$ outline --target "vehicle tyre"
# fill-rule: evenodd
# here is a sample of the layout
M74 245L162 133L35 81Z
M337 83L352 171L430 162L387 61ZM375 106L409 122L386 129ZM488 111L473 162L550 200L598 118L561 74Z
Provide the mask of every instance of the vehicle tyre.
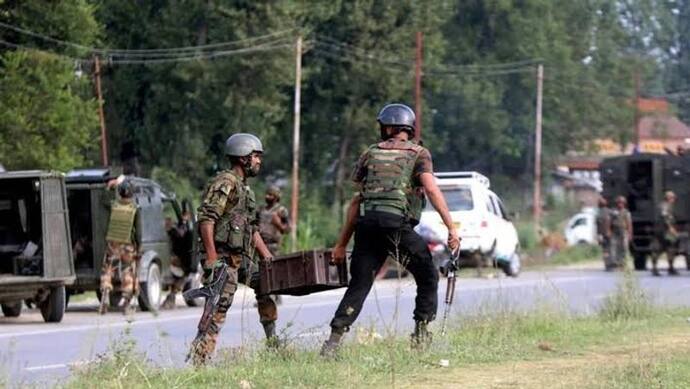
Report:
M50 288L50 292L47 298L38 305L45 322L59 322L62 320L66 306L66 296L65 285Z
M506 275L512 277L516 277L519 275L521 268L521 262L519 254L516 252L512 254L512 255L509 261L502 263L502 269Z
M159 265L155 262L151 262L147 271L147 280L139 283L139 288L140 286L138 300L140 308L143 311L157 312L160 306L161 293L162 289L162 279Z
M3 313L5 317L19 317L21 313L22 307L22 301L6 304L2 304L1 307Z
M585 240L579 240L577 243L578 246L588 246L589 244L590 243Z
M189 290L201 288L202 284L201 280L203 271L200 263L198 266L197 272L189 275L187 280L183 288L183 293ZM201 306L205 303L205 299L202 296L197 298L184 298L186 305L190 307L194 307Z
M646 270L647 255L643 253L633 253L634 265L635 270L642 271Z

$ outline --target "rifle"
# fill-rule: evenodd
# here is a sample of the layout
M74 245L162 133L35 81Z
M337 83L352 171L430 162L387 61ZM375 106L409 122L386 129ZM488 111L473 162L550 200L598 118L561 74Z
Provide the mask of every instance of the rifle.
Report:
M454 253L451 250L450 256L441 266L440 270L442 274L446 275L447 280L447 284L445 298L445 305L443 319L442 318L441 336L445 335L447 320L454 298L456 279L456 271L459 270L458 261L460 253L459 246Z
M210 326L213 315L217 310L223 288L228 279L228 266L226 263L222 263L214 272L218 272L214 276L214 280L207 285L197 289L189 290L183 293L184 299L194 299L200 297L205 297L206 299L204 310L198 325L198 333L197 338L206 332Z

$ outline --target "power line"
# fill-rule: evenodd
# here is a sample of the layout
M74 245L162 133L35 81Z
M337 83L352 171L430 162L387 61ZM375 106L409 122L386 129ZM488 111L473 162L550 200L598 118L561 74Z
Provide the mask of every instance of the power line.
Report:
M132 56L161 55L160 54L180 53L182 55L188 52L211 50L259 41L278 36L284 35L296 31L293 29L284 30L260 36L231 41L217 43L204 45L167 48L145 49L122 49L100 48L80 44L75 42L58 39L19 27L2 22L0 22L0 26L13 31L59 45L76 48L98 54L105 55Z
M195 61L193 60L212 59L222 57L252 53L270 51L293 47L294 43L285 43L285 40L276 40L276 41L245 48L230 50L207 52L200 54L170 58L139 58L131 59L125 58L121 59L110 57L105 58L106 63L114 65L120 64L129 65L140 64L140 65L169 63ZM22 45L0 40L0 45L20 49L38 51L52 54L59 58L83 64L93 63L93 59L87 58L77 58L63 54L46 51Z

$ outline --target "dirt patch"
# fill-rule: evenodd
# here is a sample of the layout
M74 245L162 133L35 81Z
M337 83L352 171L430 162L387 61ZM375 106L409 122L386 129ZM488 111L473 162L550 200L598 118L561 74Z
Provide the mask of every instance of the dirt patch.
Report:
M653 335L646 339L631 339L626 344L620 345L594 348L589 351L568 357L549 350L544 350L544 359L525 361L512 361L499 364L475 364L470 366L446 369L438 369L431 373L413 376L403 387L464 388L577 388L591 385L594 375L603 370L632 363L639 364L641 369L650 361L668 358L676 354L687 354L690 349L690 331L684 328Z

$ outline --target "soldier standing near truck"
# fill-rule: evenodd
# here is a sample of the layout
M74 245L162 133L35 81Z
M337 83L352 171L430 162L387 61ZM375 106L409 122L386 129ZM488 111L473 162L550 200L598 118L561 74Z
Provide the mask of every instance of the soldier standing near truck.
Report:
M442 193L436 184L429 151L410 140L415 134L415 113L404 104L391 104L384 107L377 117L382 141L372 145L361 155L352 175L353 180L358 187L358 193L352 199L340 237L333 251L333 261L340 264L345 260L347 244L354 232L355 240L350 267L351 280L331 322L331 333L321 349L321 356L331 357L336 353L343 335L355 321L373 284L375 276L390 255L408 269L414 277L417 287L414 315L415 327L412 337L413 346L425 347L432 339L427 327L436 317L438 290L438 273L426 243L412 228L411 222L419 219L423 204L421 192L425 192L433 206L439 213L448 230L448 247L454 252L459 249L459 239Z
M248 283L255 290L260 318L268 341L275 340L275 322L277 318L277 309L270 296L258 294L259 274L252 260L255 248L262 260L272 262L272 255L264 243L259 233L254 193L246 182L248 178L256 176L260 169L263 150L261 142L256 136L244 133L237 133L228 138L225 144L225 154L229 161L231 167L218 173L209 183L202 198L202 203L198 209L198 225L201 241L201 251L204 275L203 281L205 285L212 284L222 273L223 263L227 266L227 279L222 288L219 301L206 326L203 312L196 338L191 345L188 357L196 365L202 365L207 362L215 349L220 330L224 324L227 312L231 305L239 282ZM250 278L248 282L242 278Z
M193 241L191 205L185 199L182 203L181 221L177 225L173 225L172 219L166 218L166 230L172 244L170 269L172 274L173 282L170 287L170 292L160 307L163 309L175 309L176 295L182 291L190 273L196 269L191 269L191 260Z
M106 237L107 246L103 266L100 284L101 298L99 313L105 314L108 308L110 295L113 290L113 274L118 270L122 300L123 311L125 315L133 313L134 307L130 304L137 291L137 263L139 255L138 250L139 246L137 228L138 209L133 198L133 185L125 178L121 178L117 186L119 198L112 203L109 222Z
M603 196L598 199L598 210L596 220L598 242L601 248L604 265L606 271L611 271L614 267L612 262L610 248L611 250L611 215L607 200Z
M678 252L678 239L679 235L677 230L674 211L674 206L676 199L675 193L671 191L666 191L664 195L664 199L659 206L659 213L662 223L662 227L661 235L657 240L657 249L652 255L652 274L655 276L661 276L657 266L658 260L662 253L665 253L669 264L668 275L679 275L674 266L674 259Z
M628 251L628 245L632 236L632 220L631 215L627 207L627 202L624 196L617 196L615 200L615 208L610 211L610 263L614 269L621 269L625 268Z

